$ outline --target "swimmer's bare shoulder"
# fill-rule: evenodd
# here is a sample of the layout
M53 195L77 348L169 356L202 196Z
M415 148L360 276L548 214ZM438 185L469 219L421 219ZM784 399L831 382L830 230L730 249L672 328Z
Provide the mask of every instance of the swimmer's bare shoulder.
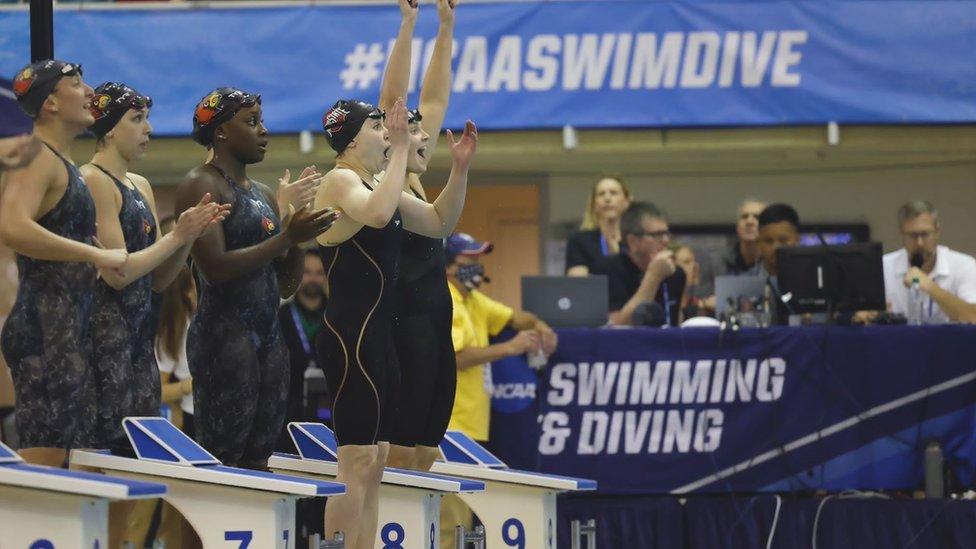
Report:
M362 184L358 175L352 170L345 168L334 168L325 174L322 182L319 186L314 202L314 209L321 209L329 207L338 209L343 214L328 230L317 237L317 242L321 245L331 247L336 246L347 240L357 233L364 225L346 213L343 206L349 198Z

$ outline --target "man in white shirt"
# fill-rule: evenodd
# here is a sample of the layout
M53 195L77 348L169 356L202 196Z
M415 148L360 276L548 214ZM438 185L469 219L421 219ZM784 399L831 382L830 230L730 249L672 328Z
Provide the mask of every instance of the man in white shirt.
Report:
M883 261L886 297L892 312L908 315L909 288L915 278L923 295L922 314L922 323L967 322L976 322L976 259L938 244L941 228L937 211L932 204L926 201L912 201L902 206L897 212L904 248L885 255Z

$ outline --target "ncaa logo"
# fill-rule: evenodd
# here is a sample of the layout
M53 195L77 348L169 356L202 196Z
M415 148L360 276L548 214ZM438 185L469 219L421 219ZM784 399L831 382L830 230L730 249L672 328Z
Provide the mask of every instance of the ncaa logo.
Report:
M492 409L497 412L505 414L514 414L522 412L530 408L536 402L537 380L535 371L530 368L524 355L518 355L491 362L492 396ZM500 337L491 339L493 343L509 339L515 333L507 329Z

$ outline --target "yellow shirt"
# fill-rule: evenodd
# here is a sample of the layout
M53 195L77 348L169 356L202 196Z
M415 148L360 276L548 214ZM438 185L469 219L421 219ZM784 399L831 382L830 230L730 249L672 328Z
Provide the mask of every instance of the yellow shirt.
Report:
M513 313L512 309L475 290L465 297L449 282L449 287L453 303L452 339L455 352L471 347L487 347L489 343L489 336L497 335L511 320ZM457 389L449 429L462 431L476 440L483 441L488 440L490 413L490 395L485 386L485 364L458 369Z

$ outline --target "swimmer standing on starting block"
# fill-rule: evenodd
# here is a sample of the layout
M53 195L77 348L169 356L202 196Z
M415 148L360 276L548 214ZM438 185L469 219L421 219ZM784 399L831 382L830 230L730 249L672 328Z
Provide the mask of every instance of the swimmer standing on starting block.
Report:
M407 163L410 150L407 115L402 99L396 100L387 118L389 130L383 124L384 112L364 102L339 100L323 116L323 127L330 145L337 152L336 167L326 174L315 201L317 207L337 206L345 215L318 239L325 259L330 299L326 308L326 328L318 338L319 355L330 386L334 387L333 422L339 447L337 481L347 484L347 495L329 499L325 512L326 536L342 531L348 548L372 548L376 534L379 484L387 457L396 404L399 369L392 333L392 308L404 229L432 238L443 238L459 219L467 183L467 173L477 145L477 132L470 122L458 142L448 133L454 164L446 188L432 204L405 192ZM385 174L377 180L373 179L385 168Z
M93 446L97 398L92 376L91 324L97 269L124 275L128 256L124 248L106 250L95 246L96 216L94 201L77 167L69 160L73 140L95 121L88 109L94 91L83 81L81 66L57 60L43 60L27 66L13 80L13 89L21 108L34 119L33 135L44 144L29 162L31 144L25 144L24 159L12 164L0 183L0 239L17 253L19 286L16 301L0 335L0 347L11 370L16 396L16 422L25 461L59 467L65 462L68 449Z
M452 325L452 300L448 288L443 240L408 231L403 236L400 260L400 275L395 295L394 338L401 376L397 415L394 419L389 460L389 466L428 471L439 454L439 445L447 429L454 402L457 377L457 366L451 333ZM451 61L456 1L452 0L437 0L439 29L419 96L419 108L408 112L410 147L408 154L406 191L421 200L428 201L421 180L437 143L449 101L451 89ZM411 70L413 32L419 9L405 0L399 0L402 21L381 86L380 108L389 108L396 98L407 95ZM444 228L446 233L453 233L452 225Z
M218 229L205 234L193 245L192 256L201 280L199 305L187 335L187 357L193 380L196 434L198 442L225 464L264 470L284 422L289 379L289 358L280 333L277 314L279 299L291 296L300 284L305 255L298 245L312 239L330 227L339 214L333 210L313 210L307 206L312 192L297 193L290 202L277 199L268 187L247 177L246 166L263 161L268 141L259 96L232 88L218 88L203 98L196 107L193 119L193 139L213 150L212 160L190 171L177 191L176 210L181 213L209 194L215 202L231 204L230 214ZM321 177L311 166L305 169L298 181L310 184ZM287 172L282 184L289 185Z

